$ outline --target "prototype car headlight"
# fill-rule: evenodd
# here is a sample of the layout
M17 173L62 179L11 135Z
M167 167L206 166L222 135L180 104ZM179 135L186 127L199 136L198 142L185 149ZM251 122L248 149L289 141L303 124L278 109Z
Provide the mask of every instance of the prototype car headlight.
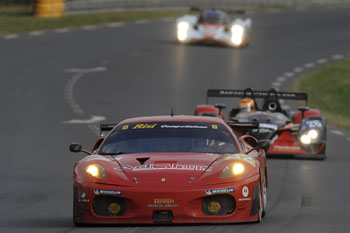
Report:
M301 135L300 139L301 143L308 145L309 144L313 142L317 141L318 137L319 137L319 133L318 130L314 129L311 129L307 131Z
M91 164L87 166L85 170L87 173L93 177L101 179L107 179L107 174L103 166L98 164Z
M304 144L310 144L311 142L311 138L306 134L305 134L301 136L300 141Z
M220 178L228 178L240 175L244 173L245 171L245 166L241 163L238 162L231 164L225 167L222 172L220 176Z
M237 46L241 44L243 40L244 28L240 25L233 25L231 29L231 34L232 32L231 39L232 43Z
M177 25L177 37L179 41L183 41L187 38L187 34L189 27L189 23L185 22L179 22Z
M314 129L312 129L308 132L308 136L312 139L317 139L318 137L318 131Z

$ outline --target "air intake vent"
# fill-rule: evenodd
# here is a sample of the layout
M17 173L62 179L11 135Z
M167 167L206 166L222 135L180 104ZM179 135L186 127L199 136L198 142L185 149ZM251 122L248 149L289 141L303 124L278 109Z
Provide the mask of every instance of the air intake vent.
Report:
M124 215L125 209L125 200L126 199L117 197L109 196L99 196L94 199L93 204L93 209L96 214L102 216L120 216Z
M232 196L228 195L215 195L217 196L212 196L206 197L202 199L202 210L205 215L214 215L219 216L232 214L236 208L236 204L235 200Z

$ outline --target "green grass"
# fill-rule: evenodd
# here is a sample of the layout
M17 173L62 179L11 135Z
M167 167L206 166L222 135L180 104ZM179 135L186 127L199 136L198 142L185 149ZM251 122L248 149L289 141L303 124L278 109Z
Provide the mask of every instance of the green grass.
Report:
M155 19L167 17L176 17L188 12L179 10L171 11L135 11L112 13L86 14L82 15L67 15L57 18L38 18L33 15L32 6L28 6L0 6L0 34L7 34L18 33L36 30L43 30L66 27L77 27L87 25L95 25L121 21L133 21L143 19Z
M295 91L307 92L309 96L309 105L313 108L320 109L322 115L326 117L328 122L332 123L332 124L345 129L350 130L350 59L344 59L337 62L329 64L313 71L307 73L295 82L292 88Z

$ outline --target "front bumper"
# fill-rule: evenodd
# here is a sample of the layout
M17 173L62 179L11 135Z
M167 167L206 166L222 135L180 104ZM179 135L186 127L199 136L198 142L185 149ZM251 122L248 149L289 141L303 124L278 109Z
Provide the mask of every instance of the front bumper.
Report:
M133 223L148 224L159 223L163 222L170 223L213 223L236 222L250 222L258 221L258 212L256 208L256 202L258 198L256 190L260 184L259 181L259 176L253 176L242 181L224 184L195 187L126 187L112 185L100 184L94 184L86 186L74 182L74 204L73 217L75 223L127 224ZM222 211L217 213L208 212L208 205L214 202L218 202ZM111 214L108 208L114 209L113 206L119 206L118 213Z

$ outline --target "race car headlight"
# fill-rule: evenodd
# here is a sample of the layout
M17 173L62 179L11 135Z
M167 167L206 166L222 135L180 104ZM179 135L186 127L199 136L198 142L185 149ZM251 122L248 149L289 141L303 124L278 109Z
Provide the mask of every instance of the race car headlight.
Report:
M234 45L239 45L241 44L243 39L244 29L241 25L233 25L231 29L232 37L231 35L231 40Z
M233 167L232 171L234 175L239 175L243 173L245 169L244 165L240 163L237 163L233 165Z
M301 143L306 144L310 144L311 142L311 138L306 134L305 134L301 136L300 139Z
M87 166L85 170L86 172L87 173L93 177L101 179L107 179L107 174L103 166L98 164L91 164Z
M179 22L177 25L177 36L179 41L183 41L187 38L187 34L189 27L189 23L185 22Z
M241 163L237 162L229 165L224 168L220 176L220 178L228 178L241 175L242 174L245 172L245 166Z
M300 142L303 144L307 145L309 144L317 141L319 137L319 133L318 130L314 129L310 129L309 131L303 133L300 138Z
M312 129L308 132L308 136L312 139L314 139L318 138L318 131L314 129Z

